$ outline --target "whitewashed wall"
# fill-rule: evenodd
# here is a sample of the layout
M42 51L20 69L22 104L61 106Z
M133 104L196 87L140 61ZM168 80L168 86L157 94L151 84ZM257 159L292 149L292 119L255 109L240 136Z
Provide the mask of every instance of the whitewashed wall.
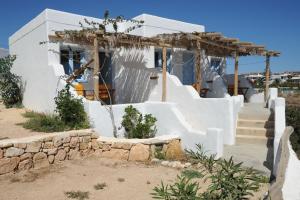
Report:
M239 110L242 105L241 101L242 101L241 97L213 98L200 98L199 96L192 86L188 86L182 85L178 78L175 76L167 74L167 96L166 100L169 102L173 102L178 104L178 108L181 112L185 118L190 123L192 127L198 130L204 131L208 128L212 127L219 128L223 130L224 144L235 144L236 126L237 115ZM162 85L161 74L158 79L158 83L153 91L150 95L149 101L160 101L162 92Z
M183 148L195 149L195 144L199 143L203 144L205 149L211 153L217 154L217 158L223 155L223 135L221 129L213 128L209 128L204 131L200 131L191 126L189 122L187 122L185 118L178 108L178 105L174 103L150 102L144 102L146 103L113 105L113 111L114 115L115 123L118 128L121 128L121 123L124 112L125 107L132 105L139 110L142 114L153 114L157 119L157 136L168 135L175 135L179 136L182 140ZM85 101L85 109L88 114L92 124L97 133L103 136L113 137L113 128L110 115L106 107L102 106L99 102L91 101ZM123 136L124 130L119 129L118 133L119 137Z

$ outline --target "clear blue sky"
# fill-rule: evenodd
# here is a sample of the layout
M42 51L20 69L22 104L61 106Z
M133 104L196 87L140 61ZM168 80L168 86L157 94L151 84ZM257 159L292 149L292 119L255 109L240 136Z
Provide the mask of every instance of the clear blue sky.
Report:
M128 18L133 17L142 13L146 13L193 23L205 25L207 31L214 31L221 32L226 36L239 38L244 41L250 41L259 44L263 44L269 49L278 50L283 53L281 57L271 59L271 72L277 72L291 70L296 71L300 71L300 64L298 58L300 58L300 23L300 1L296 0L194 0L109 0L15 0L1 0L0 13L0 47L8 48L8 37L46 8L55 9L95 17L102 17L105 9L109 10L112 16L123 15ZM257 71L262 71L264 67L264 57L252 57L250 58L240 58L240 72ZM228 71L232 72L233 66L229 59L228 66Z

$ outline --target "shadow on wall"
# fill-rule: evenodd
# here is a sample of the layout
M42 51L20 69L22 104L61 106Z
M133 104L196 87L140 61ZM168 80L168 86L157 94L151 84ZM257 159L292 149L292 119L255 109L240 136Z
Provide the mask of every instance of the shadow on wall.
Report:
M157 79L150 79L151 76L157 76L157 70L153 69L146 68L146 60L143 53L143 50L133 49L119 49L115 50L112 58L112 64L114 68L114 78L113 80L116 93L115 94L115 101L117 104L130 103L137 103L146 101L149 97L150 93L154 87L157 83Z

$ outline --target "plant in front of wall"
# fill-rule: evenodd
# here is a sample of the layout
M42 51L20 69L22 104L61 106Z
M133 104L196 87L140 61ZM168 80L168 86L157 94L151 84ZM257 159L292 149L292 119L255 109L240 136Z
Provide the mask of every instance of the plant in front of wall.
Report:
M150 114L143 115L135 108L131 105L125 108L125 114L123 115L123 119L121 125L124 127L125 131L125 135L123 135L127 138L140 138L138 139L146 138L150 138L155 137L156 131L157 131L155 123L156 123L157 119Z
M10 71L16 58L16 56L8 56L4 58L0 58L0 95L3 102L6 107L12 107L16 105L21 105L22 101L22 85L20 77L19 77Z
M66 126L70 127L70 129L74 129L89 128L89 125L87 116L84 110L83 104L81 99L74 98L70 91L70 86L67 84L65 88L60 91L55 99L54 98L56 105L56 112L57 112L60 119L64 122Z

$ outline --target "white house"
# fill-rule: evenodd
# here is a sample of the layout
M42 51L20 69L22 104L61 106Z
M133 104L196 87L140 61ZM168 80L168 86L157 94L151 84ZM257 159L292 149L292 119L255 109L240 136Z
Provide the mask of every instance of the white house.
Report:
M202 85L208 89L207 98L201 98L191 85L195 82L194 61L194 56L192 52L180 49L169 49L167 53L168 57L168 64L167 83L168 90L166 102L161 102L161 49L151 47L144 50L133 49L129 50L121 48L115 49L110 49L109 57L105 56L104 49L100 48L101 73L106 82L114 92L114 103L112 107L116 126L120 127L122 116L125 108L128 104L132 104L144 113L151 113L158 119L157 126L158 130L157 135L179 135L182 139L184 147L193 148L195 143L203 143L207 149L221 157L223 149L223 144L235 144L237 114L244 101L241 96L230 97L227 93L227 87L223 79L224 69L224 60L205 56L202 60L203 64L202 71ZM41 43L49 40L48 35L54 35L55 31L70 30L78 30L82 27L78 24L86 19L99 22L103 20L54 10L47 9L15 33L9 39L9 52L17 56L13 69L15 73L21 76L25 87L23 104L27 108L40 112L51 112L55 109L54 98L58 92L66 83L62 77L71 72L89 59L91 47L62 42L58 43ZM204 32L204 26L164 18L146 14L142 14L133 19L144 20L143 26L129 33L136 35L148 37L163 33L184 32ZM110 114L105 106L98 101L91 101L84 98L86 110L93 126L100 135L113 136L113 127ZM81 82L87 92L92 89L92 76L88 70L76 81ZM118 25L120 31L124 30L131 24L123 23ZM122 137L122 129L118 134Z

